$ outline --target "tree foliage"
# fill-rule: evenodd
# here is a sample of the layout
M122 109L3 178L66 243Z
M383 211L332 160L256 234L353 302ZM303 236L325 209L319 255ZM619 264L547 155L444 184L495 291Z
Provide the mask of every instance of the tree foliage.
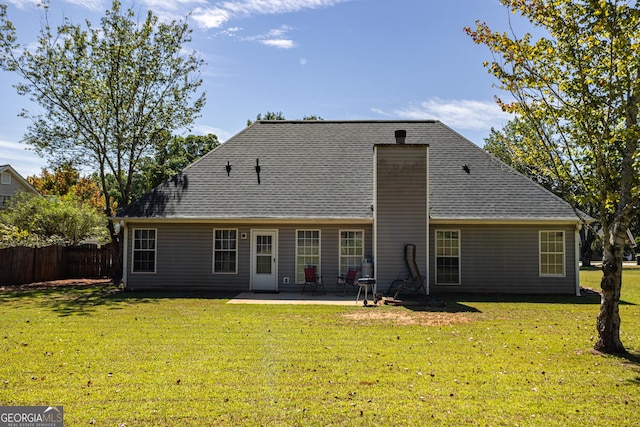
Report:
M588 203L588 195L591 190L575 187L581 182L574 178L571 187L566 184L561 186L546 165L548 157L545 153L531 149L539 143L530 140L539 138L533 125L523 118L515 117L506 124L501 130L491 129L489 137L485 138L484 149L516 170L557 195L570 202L579 210L591 216L597 216L597 207ZM594 251L598 245L596 241L596 230L592 227L582 227L579 234L580 238L581 261L583 266L590 266ZM599 222L592 224L598 227Z
M89 177L81 177L79 171L70 164L66 163L57 167L52 172L45 168L42 169L40 176L35 175L27 177L27 181L42 195L56 195L75 202L79 205L87 207L92 207L97 213L103 213L105 204L103 195L97 183Z
M23 112L32 121L24 139L53 164L73 163L97 171L105 200L105 213L111 215L114 202L123 209L132 201L132 181L141 166L141 159L154 155L167 144L167 132L188 127L199 114L205 102L204 94L196 95L202 82L199 75L203 63L195 53L185 54L184 45L190 41L191 33L186 20L163 23L150 11L144 17L137 17L133 9L123 11L119 0L114 0L98 28L87 21L85 26L72 24L68 19L54 32L45 20L34 49L18 45L15 28L7 16L6 7L0 7L0 67L15 72L22 80L16 87L18 93L29 96L41 109L36 112ZM110 227L116 249L120 246L115 228L110 222ZM117 186L117 199L112 202L109 197L112 184ZM48 6L44 3L45 17Z
M636 3L620 0L501 0L502 5L521 15L546 34L538 39L527 33L521 39L515 35L492 31L486 23L477 21L475 29L465 29L475 42L487 46L493 54L493 60L485 63L488 69L500 82L499 87L514 97L514 102L498 101L505 110L516 114L531 124L538 137L530 139L528 149L545 157L539 164L548 175L556 179L563 193L570 193L572 188L583 189L584 202L597 207L597 217L604 231L602 295L601 306L597 321L598 339L595 346L597 350L613 353L625 351L620 336L619 304L622 280L622 257L626 233L633 217L639 213L639 151L640 129L638 124L640 99L640 11Z
M548 172L547 168L540 166L540 157L544 160L544 156L537 152L532 152L529 148L536 143L528 140L539 138L532 125L525 120L517 117L508 122L502 129L498 130L492 128L488 137L484 139L485 142L484 149L491 154L524 175L529 177L535 182L541 185L547 189L557 194L559 193L559 186L556 180ZM574 193L568 195L568 197L574 197Z
M138 197L154 188L181 171L186 167L216 147L220 144L215 134L203 135L171 136L168 142L161 149L157 150L154 157L148 157L142 160L143 166L138 180L134 184L134 195Z
M263 116L260 112L256 117L255 121L266 120L286 120L285 116L281 111L275 112L267 111ZM300 120L306 120L310 121L317 120L324 120L323 118L317 115L306 115ZM247 121L247 126L249 126L255 122L249 119Z
M0 63L5 69L17 72L24 82L17 85L18 92L29 96L43 109L42 113L24 113L32 122L25 137L26 141L57 164L69 163L92 167L101 173L111 173L116 177L122 199L117 201L122 208L130 202L131 180L143 156L153 154L167 142L166 131L189 126L204 104L204 94L191 103L191 97L202 83L198 76L202 62L194 54L184 57L181 46L190 41L190 30L185 22L160 23L151 10L140 24L133 10L122 11L119 1L114 1L111 10L106 11L99 28L94 28L88 21L86 29L67 20L58 28L56 36L47 23L41 31L35 52L25 48L19 56L14 55L19 48L12 25L6 16L2 19L2 32L0 36Z
M89 239L104 243L108 240L109 234L106 226L106 218L90 207L80 206L71 199L66 199L56 196L41 196L25 192L21 192L12 197L4 209L0 210L0 222L3 226L0 230L0 245L5 246L25 245L29 246L55 244L76 245L82 241Z

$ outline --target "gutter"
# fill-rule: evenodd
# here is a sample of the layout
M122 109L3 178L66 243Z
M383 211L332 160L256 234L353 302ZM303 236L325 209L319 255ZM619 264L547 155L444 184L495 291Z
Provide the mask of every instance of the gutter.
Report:
M340 218L310 218L306 217L302 218L260 218L238 217L229 218L203 217L173 217L169 218L163 217L120 217L117 216L109 218L113 221L119 221L123 223L218 223L231 223L235 224L239 223L246 224L299 224L373 224L373 218L356 218L352 217Z

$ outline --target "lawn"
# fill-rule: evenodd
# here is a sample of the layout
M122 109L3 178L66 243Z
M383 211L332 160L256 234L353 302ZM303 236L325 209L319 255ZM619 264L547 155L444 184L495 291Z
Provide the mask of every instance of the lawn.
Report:
M599 297L473 297L446 298L446 308L270 305L226 305L227 296L141 292L120 293L105 285L0 292L0 405L64 405L65 425L149 426L168 425L360 425L480 425L609 426L638 425L640 418L640 268L624 271L622 318L622 339L631 354L623 358L593 353ZM600 271L581 271L582 284L597 289Z

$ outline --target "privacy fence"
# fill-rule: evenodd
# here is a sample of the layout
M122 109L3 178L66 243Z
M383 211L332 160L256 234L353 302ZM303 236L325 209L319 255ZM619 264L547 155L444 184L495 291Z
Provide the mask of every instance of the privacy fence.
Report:
M36 282L80 278L111 278L113 265L113 253L111 244L99 247L92 245L83 245L70 247L58 246L51 246L39 248L23 247L15 247L0 249L0 285L17 285Z

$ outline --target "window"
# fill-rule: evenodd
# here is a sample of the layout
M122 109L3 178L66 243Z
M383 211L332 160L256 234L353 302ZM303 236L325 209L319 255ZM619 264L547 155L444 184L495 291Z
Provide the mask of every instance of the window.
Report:
M233 274L237 273L237 229L216 229L214 232L214 250L213 273L229 273Z
M320 230L297 230L296 251L296 283L302 283L305 281L304 268L310 265L312 265L316 267L317 274L320 274Z
M436 230L436 284L460 284L460 232L456 230Z
M4 172L0 174L0 183L4 185L10 185L11 183L11 174L6 172Z
M564 231L540 231L539 235L540 247L540 276L565 276L565 256Z
M4 195L0 195L0 208L2 208L9 203L11 196Z
M340 233L340 275L346 275L349 269L360 269L364 256L364 231L360 230L341 230Z
M156 229L134 229L133 232L134 237L133 260L133 272L155 273L156 265Z
M274 236L267 234L255 235L256 271L255 269L256 274L260 274L271 275L273 272L273 259L274 249L273 244Z

